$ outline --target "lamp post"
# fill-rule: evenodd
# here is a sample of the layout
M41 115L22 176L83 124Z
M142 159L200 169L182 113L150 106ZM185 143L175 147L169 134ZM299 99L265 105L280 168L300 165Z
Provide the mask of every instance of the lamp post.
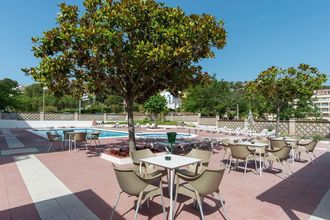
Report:
M42 89L43 89L43 112L44 114L45 106L45 91L48 89L45 85Z

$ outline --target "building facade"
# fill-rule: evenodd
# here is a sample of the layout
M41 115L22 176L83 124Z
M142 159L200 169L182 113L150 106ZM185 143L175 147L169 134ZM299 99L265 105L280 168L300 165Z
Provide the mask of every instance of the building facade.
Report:
M330 120L330 89L321 89L315 91L313 97L311 98L315 98L314 104L319 108L321 113L322 113L322 118L329 120Z
M181 100L178 98L173 96L170 92L166 91L164 91L159 94L164 97L165 97L165 98L167 102L167 108L170 109L174 109L174 110L180 107L181 103Z

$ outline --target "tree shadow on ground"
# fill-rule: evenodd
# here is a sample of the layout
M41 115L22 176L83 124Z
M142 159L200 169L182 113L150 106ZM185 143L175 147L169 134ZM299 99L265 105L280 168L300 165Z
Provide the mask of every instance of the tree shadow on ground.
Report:
M316 159L317 164L313 165L310 163L305 166L295 173L269 189L256 197L259 200L277 205L281 207L290 219L299 219L295 212L296 211L310 215L312 215L314 211L330 187L330 153L326 152ZM330 216L320 216L323 214L319 214L319 218L329 219Z

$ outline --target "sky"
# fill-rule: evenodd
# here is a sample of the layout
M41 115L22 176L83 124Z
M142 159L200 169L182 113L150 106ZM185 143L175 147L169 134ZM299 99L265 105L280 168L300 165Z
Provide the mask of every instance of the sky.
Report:
M201 61L202 69L211 74L215 74L218 79L223 79L227 81L242 81L253 80L264 70L271 66L276 66L284 68L297 66L302 62L316 67L322 72L328 74L330 78L330 0L205 0L161 0L168 6L181 8L188 14L194 13L199 14L206 13L224 21L227 34L227 43L224 49L215 51L216 58ZM55 19L59 9L57 5L62 2L82 6L82 0L12 0L8 1L0 0L0 79L7 77L16 80L21 84L26 85L33 83L33 79L24 75L20 68L35 66L38 62L31 51L32 45L31 36L41 36L42 32L55 27ZM330 86L330 79L326 84Z

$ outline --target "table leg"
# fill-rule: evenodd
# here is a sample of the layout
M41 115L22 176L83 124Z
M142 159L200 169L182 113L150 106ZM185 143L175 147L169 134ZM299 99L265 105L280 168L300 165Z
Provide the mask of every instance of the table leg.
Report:
M169 219L172 220L173 218L173 188L174 174L175 170L173 169L171 169L170 172L170 208Z
M260 162L259 167L260 165L259 169L259 173L261 177L262 175L262 158L261 153L260 151L259 158L259 164Z

